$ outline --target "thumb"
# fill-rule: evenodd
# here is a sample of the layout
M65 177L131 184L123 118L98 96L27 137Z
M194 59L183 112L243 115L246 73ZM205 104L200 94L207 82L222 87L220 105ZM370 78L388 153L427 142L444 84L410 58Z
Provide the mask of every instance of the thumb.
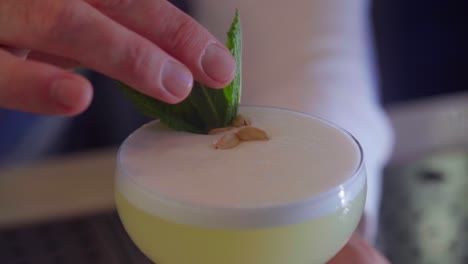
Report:
M343 248L333 259L328 262L328 264L390 264L390 262L383 257L376 249L371 246L356 233L350 240Z

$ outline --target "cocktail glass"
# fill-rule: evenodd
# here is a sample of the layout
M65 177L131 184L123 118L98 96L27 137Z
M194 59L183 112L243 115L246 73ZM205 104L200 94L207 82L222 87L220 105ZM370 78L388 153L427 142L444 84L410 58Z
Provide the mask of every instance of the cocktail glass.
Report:
M149 122L129 136L121 146L118 155L115 193L118 212L126 231L145 255L159 264L323 264L333 257L347 242L355 230L362 215L366 193L366 178L362 150L358 142L346 131L324 120L301 113L288 110L268 107L241 106L239 112L253 121L252 125L266 131L271 139L267 141L253 141L243 142L235 148L223 150L215 149L211 144L223 135L202 135L171 130L157 121Z

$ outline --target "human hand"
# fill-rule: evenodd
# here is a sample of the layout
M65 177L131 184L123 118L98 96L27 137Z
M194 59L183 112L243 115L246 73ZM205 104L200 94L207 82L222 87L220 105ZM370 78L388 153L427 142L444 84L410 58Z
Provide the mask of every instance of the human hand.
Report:
M205 29L194 20L165 0L77 0L73 1L51 0L1 0L0 5L0 107L42 114L60 114L71 115L79 113L86 109L92 99L92 86L87 80L58 66L70 67L79 65L93 69L123 82L148 95L169 103L176 103L184 99L190 92L194 79L214 88L224 87L233 79L235 72L235 62L230 52Z
M328 262L328 264L389 264L389 261L384 258L380 253L361 238L358 234L354 234L348 243L343 248L333 259Z

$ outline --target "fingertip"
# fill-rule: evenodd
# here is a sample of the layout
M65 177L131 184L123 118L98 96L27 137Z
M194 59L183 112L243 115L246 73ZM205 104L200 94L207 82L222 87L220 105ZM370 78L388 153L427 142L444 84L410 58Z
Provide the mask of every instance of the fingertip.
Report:
M204 51L201 60L201 65L204 72L211 80L210 85L213 88L223 88L227 86L233 80L236 73L236 62L229 50L222 46L216 43L212 43L207 46Z
M81 113L87 109L90 105L92 101L93 95L93 89L92 85L90 81L82 77L77 78L81 80L81 92L79 92L79 95L76 106L75 111L73 114L77 114Z
M174 104L183 101L190 93L193 86L193 77L191 73L185 66L178 62L173 60L169 60L163 64L161 75L161 81L163 89L167 92L168 96L164 98L166 102Z
M92 100L93 92L92 86L90 82L84 78L76 75L70 74L66 74L55 79L52 83L50 87L50 97L54 100L58 107L60 112L64 115L71 116L79 114L86 110L89 106Z

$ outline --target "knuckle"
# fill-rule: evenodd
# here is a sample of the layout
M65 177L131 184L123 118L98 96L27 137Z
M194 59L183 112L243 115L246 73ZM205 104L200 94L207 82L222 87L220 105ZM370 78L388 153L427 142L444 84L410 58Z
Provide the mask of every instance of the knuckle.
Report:
M133 81L144 85L150 83L151 83L151 75L157 76L157 73L150 73L149 70L152 69L151 64L151 56L148 52L148 48L143 45L128 45L125 53L126 53L122 61L123 65L123 72L128 74L129 78Z
M44 18L44 30L47 35L53 39L59 39L61 40L66 39L66 36L71 36L74 34L80 34L80 25L83 23L80 23L80 17L79 13L75 12L75 9L72 4L62 4L55 7L53 11L49 12L46 18ZM69 2L65 1L61 3Z
M197 24L194 20L190 19L182 19L177 25L173 25L169 31L166 35L168 43L168 49L172 51L189 50L195 47L200 40L201 34L198 34L200 30Z
M11 40L15 40L20 42L25 39L24 34L26 29L28 34L29 34L36 38L41 37L41 30L48 21L49 19L48 12L52 5L51 1L44 1L44 4L39 3L43 1L20 0L16 1L0 1L0 25L4 26L2 32L3 37Z

